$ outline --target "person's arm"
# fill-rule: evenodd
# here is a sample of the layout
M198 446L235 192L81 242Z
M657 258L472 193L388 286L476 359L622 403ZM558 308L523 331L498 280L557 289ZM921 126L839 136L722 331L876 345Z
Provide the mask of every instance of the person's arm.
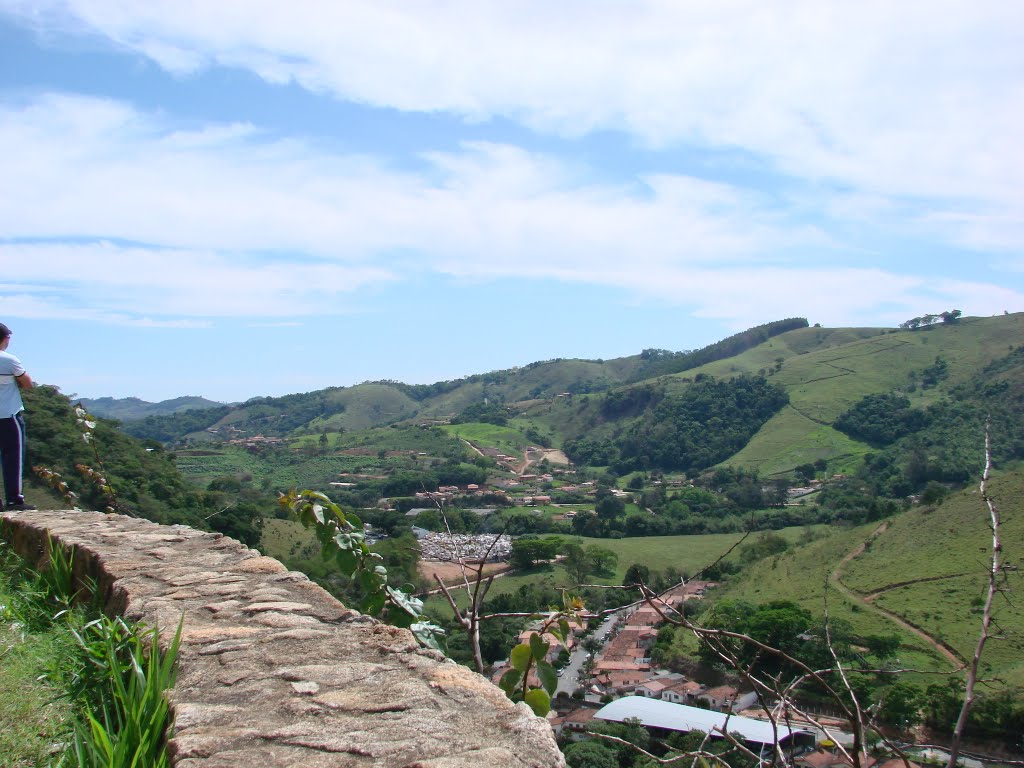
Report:
M27 372L26 372L14 377L19 389L28 389L33 388L34 384L31 378Z

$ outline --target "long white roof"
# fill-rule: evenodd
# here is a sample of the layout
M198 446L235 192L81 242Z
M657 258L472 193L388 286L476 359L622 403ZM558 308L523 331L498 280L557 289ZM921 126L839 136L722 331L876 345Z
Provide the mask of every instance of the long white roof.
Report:
M684 732L698 730L707 733L714 732L720 734L723 729L730 733L738 733L745 741L763 744L775 744L776 733L770 722L743 717L641 696L627 696L616 700L606 705L595 714L595 718L619 723L629 718L637 718L645 726ZM791 729L781 724L777 727L777 739L782 740L794 733L802 733L801 729Z

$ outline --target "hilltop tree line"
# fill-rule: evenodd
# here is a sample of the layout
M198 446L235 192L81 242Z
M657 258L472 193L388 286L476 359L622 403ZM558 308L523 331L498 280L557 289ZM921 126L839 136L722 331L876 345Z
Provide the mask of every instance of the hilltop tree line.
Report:
M809 324L806 318L789 318L756 326L695 351L675 352L659 349L646 349L640 354L644 364L629 381L634 382L649 378L682 372L737 355L783 333L801 328L806 328Z
M961 310L956 309L948 311L943 311L937 315L933 314L928 314L910 319L900 324L899 327L905 330L917 330L918 328L930 326L940 320L945 324L952 324L957 322L962 315Z

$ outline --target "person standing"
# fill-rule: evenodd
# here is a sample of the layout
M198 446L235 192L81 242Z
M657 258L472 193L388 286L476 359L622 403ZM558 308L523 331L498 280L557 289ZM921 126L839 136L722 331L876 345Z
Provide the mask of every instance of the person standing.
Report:
M19 511L35 509L32 505L25 503L22 491L22 481L24 469L26 441L26 429L22 413L24 409L20 390L31 388L33 383L18 358L5 351L11 342L12 331L4 324L0 322L0 455L6 502L6 509Z

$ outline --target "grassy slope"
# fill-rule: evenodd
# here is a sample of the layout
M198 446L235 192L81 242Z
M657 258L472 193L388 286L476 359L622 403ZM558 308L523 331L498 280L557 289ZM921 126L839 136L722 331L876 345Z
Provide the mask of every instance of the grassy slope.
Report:
M305 528L298 521L277 519L268 519L264 523L259 549L266 555L283 560L293 557L310 558L317 556L319 552L319 545L313 532Z
M880 334L877 329L847 329L839 331L811 328L789 332L735 358L714 363L690 373L703 372L720 376L743 372L755 372L778 357L785 357L782 369L771 378L787 388L792 404L770 420L746 446L725 463L757 467L765 476L785 472L800 464L820 459L838 460L837 468L853 462L868 449L827 426L865 395L892 390L908 382L908 372L929 366L939 354L949 362L952 374L940 388L912 393L912 402L926 406L949 387L963 381L988 362L1003 355L1024 336L1024 313L990 318L969 318L958 324L916 331L902 331Z
M448 425L441 427L446 433L456 438L470 441L479 447L488 447L497 449L511 456L522 456L524 449L532 443L518 430L512 427L504 427L486 423L467 423L463 424Z
M873 540L868 550L841 568L843 584L863 595L899 582L970 572L969 576L923 582L882 593L876 604L906 619L949 644L963 656L971 654L980 626L980 616L971 602L983 593L989 533L986 527L986 514L975 487L952 497L936 509L916 508L894 518L886 531ZM758 564L723 588L722 595L760 602L775 599L793 599L820 615L825 608L825 585L831 572L845 555L867 539L877 524L850 529L832 529L828 537L784 555ZM861 634L899 633L905 642L900 654L903 664L922 669L946 670L950 667L919 639L905 632L869 606L859 605L831 587L828 591L829 614L850 620ZM1002 602L998 619L1008 639L990 641L984 659L1009 685L1024 685L1024 615L1018 607ZM1003 516L1003 539L1007 560L1018 564L1024 539L1024 517L1021 499L1024 492L1024 472L1019 469L995 479L991 488ZM1014 570L1007 575L1011 596L1022 588L1020 573Z
M937 508L916 508L894 519L889 529L874 541L871 547L844 569L844 584L865 595L904 581L967 574L933 581L922 581L885 592L876 597L877 603L945 641L966 658L973 652L980 624L977 600L984 594L991 538L987 513L976 486L950 497ZM1017 566L1024 553L1024 473L1020 467L994 477L989 490L1001 514L1001 536L1007 561ZM984 657L1002 676L1018 685L1024 684L1024 611L1002 599L997 604L997 622L1007 638L989 642ZM1005 574L1011 600L1024 586L1020 571L1014 569Z
M771 557L751 567L729 582L715 597L741 599L756 603L779 599L794 600L820 617L827 609L830 616L850 621L858 632L864 634L900 634L903 643L899 656L904 665L920 669L941 671L948 670L948 664L923 641L911 634L900 632L896 626L881 614L852 601L832 587L827 587L829 576L841 559L869 536L876 524L847 529L832 529L828 535L787 555Z
M11 607L16 600L13 587L6 571L0 571L0 695L0 765L19 768L51 764L59 754L59 746L70 738L72 711L68 701L61 698L62 690L54 685L50 678L52 672L60 667L73 640L66 626L60 622L45 630L29 630L18 622L18 617Z
M537 397L549 398L567 390L581 382L589 382L596 387L612 386L622 381L634 371L640 359L636 356L604 362L576 359L547 362L508 371L498 375L499 381L486 383L480 382L467 383L458 389L430 399L423 404L422 416L445 417L459 413L470 405L480 402L486 397L496 398L508 403L513 403Z
M325 419L317 419L310 423L309 429L313 431L337 431L340 427L347 431L362 430L393 422L411 416L418 408L417 403L400 391L387 385L371 384L361 384L354 387L338 390L334 397L336 401L345 405L345 411Z

